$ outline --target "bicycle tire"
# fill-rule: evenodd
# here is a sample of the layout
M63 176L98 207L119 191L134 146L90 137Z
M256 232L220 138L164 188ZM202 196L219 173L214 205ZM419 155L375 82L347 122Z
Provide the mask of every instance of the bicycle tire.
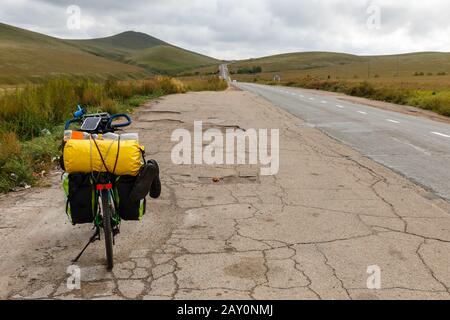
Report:
M103 222L103 226L106 252L107 268L110 272L113 268L113 234L112 230L111 221L112 220L109 196L109 192L106 190L102 190L101 193L102 206Z

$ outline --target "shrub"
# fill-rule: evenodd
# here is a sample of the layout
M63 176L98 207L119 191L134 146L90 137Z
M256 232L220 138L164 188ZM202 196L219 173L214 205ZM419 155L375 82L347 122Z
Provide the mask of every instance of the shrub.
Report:
M409 104L428 110L433 111L445 116L450 116L450 93L446 91L439 92L417 91L412 94L408 101Z
M113 99L109 98L105 98L105 99L101 101L100 106L101 110L110 114L116 114L120 112L116 103Z
M244 67L240 68L237 70L237 74L254 74L261 73L262 71L262 67L260 66L255 66L251 67Z
M222 91L227 89L228 85L226 81L217 76L212 76L214 77L210 77L201 79L195 79L188 81L186 81L187 86L190 91Z
M133 85L131 83L127 82L126 83L122 83L118 84L117 85L114 89L114 92L112 92L112 96L115 98L122 99L127 99L134 95Z
M36 180L34 176L33 177L33 172L31 167L26 159L21 157L11 157L0 169L0 192L7 192L11 190L15 187L21 185L23 186L27 184L29 185L33 184Z
M167 77L157 77L156 80L156 85L157 91L159 90L161 94L162 94L186 93L186 88L185 86L180 80Z
M21 157L27 161L33 172L39 173L44 170L48 170L49 166L52 162L52 159L59 156L59 147L61 143L61 136L58 132L62 132L62 128L58 128L53 134L48 134L44 136L23 143L22 151Z
M365 97L370 97L374 95L375 94L375 90L373 86L369 83L366 81L359 83L347 89L346 93L354 96Z
M17 136L14 132L10 132L2 133L0 131L0 166L1 166L5 163L8 158L16 156L20 154L21 152L21 147L20 142Z
M141 82L140 87L139 94L144 95L152 95L156 92L157 88L157 85L155 81L152 81L149 80Z

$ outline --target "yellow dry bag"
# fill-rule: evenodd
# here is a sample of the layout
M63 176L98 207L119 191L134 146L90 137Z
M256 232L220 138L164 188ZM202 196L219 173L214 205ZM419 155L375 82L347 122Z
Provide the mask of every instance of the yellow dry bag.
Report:
M66 172L71 173L109 172L119 176L124 175L137 176L143 164L141 145L135 140L126 140L122 141L108 140L80 140L70 139L65 143L64 150L64 164Z

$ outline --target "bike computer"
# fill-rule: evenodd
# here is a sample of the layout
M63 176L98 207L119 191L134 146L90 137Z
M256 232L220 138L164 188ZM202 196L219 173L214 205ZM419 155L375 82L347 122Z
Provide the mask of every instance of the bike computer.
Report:
M84 131L95 131L98 127L102 119L101 117L89 117L85 119L81 127L81 130Z

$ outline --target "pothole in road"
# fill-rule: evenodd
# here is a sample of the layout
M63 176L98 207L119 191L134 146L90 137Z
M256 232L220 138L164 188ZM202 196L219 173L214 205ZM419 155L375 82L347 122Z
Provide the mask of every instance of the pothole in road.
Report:
M148 113L161 114L180 114L182 113L178 111L174 111L158 110L143 110L140 112L144 113Z
M140 122L149 123L153 123L157 122L159 123L164 122L162 123L167 122L172 122L181 123L185 123L184 121L176 119L152 119L150 120L139 120Z
M199 177L198 179L201 184L255 184L260 182L259 177L260 176L254 175L242 175L240 176L236 176L214 177Z
M245 132L246 130L245 128L241 128L239 125L231 124L226 124L210 123L206 122L208 123L203 123L203 130L216 129L221 130L224 134L227 129L240 130Z

